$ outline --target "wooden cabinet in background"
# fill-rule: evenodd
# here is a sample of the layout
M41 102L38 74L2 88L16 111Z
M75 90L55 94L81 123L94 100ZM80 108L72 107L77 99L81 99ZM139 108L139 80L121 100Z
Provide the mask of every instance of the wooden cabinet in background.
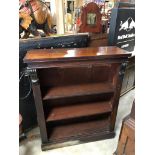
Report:
M108 46L108 35L105 33L89 33L89 39L88 46L91 47L97 47L104 46Z
M135 103L134 101L132 108L130 115L130 116L125 117L123 121L122 128L120 134L118 145L116 152L115 151L114 155L135 155Z
M121 95L125 94L126 93L135 87L135 56L131 56L130 58L129 56L129 61L127 65L123 81L121 91Z
M110 138L114 137L115 133L114 130L121 87L127 61L130 54L120 48L114 47L94 47L92 48L57 49L48 49L32 50L27 53L24 62L28 64L28 66L31 78L33 91L37 113L38 124L39 124L42 142L42 150L87 142Z

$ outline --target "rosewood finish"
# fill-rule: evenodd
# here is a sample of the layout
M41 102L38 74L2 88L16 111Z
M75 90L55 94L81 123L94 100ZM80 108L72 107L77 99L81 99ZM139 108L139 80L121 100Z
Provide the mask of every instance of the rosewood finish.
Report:
M125 58L131 55L124 50L114 46L109 46L105 47L95 47L81 48L77 48L69 49L71 48L62 49L43 49L31 50L27 53L25 59L24 57L24 62L28 63L29 62L33 62L46 61L50 60L51 61L55 61L66 60L70 58L70 59L74 59L74 60L78 58L82 58L83 59L87 57L89 59L93 58L91 59L97 58L99 59L103 57L104 58L112 58L112 57L116 58L116 57L120 58L125 57Z
M23 62L27 63L30 73L37 112L38 124L39 124L42 141L42 150L66 146L114 137L114 129L117 112L122 81L128 59L131 54L130 54L123 50L116 47L93 47L95 48L52 49L28 50Z

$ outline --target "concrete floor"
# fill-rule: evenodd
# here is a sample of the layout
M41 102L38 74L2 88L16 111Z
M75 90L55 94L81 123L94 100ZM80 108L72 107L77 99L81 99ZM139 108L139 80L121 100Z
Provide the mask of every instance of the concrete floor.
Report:
M28 138L20 144L19 151L19 155L88 155L86 154L93 155L112 155L113 153L116 149L118 141L120 131L123 118L130 113L133 101L135 97L135 92L136 91L132 90L120 98L119 106L118 109L118 113L115 128L116 135L115 138L106 140L104 140L93 142L82 144L71 146L66 147L57 149L50 150L42 152L41 149L41 140L39 134L39 128L36 128L32 130L27 134Z

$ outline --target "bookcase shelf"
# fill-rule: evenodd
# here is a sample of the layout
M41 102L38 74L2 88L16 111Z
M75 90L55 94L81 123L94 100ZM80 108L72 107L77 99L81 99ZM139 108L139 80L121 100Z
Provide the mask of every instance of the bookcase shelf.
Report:
M114 88L112 84L108 83L90 83L88 84L71 85L67 86L59 86L51 88L48 89L44 97L43 96L43 100L47 100L61 98L65 98L75 96L73 97L80 96L91 95L95 94L108 93L114 92L115 89Z
M95 102L91 103L85 103L73 105L67 106L62 106L54 107L51 109L50 110L47 117L46 122L55 121L63 120L68 119L84 117L88 116L99 115L107 113L110 113L112 111L112 107L110 103L111 102Z
M79 140L84 137L87 136L94 136L91 134L99 134L101 132L108 132L109 128L110 128L109 119L107 118L105 119L100 119L83 122L70 123L63 125L56 125L48 128L49 136L49 140L52 142L57 141L61 142L65 142L67 139L70 140ZM102 137L101 138L102 140Z
M115 136L114 129L122 81L126 63L130 54L123 50L116 47L96 47L94 48L58 49L48 49L32 50L27 53L24 62L27 63L30 70L30 74L37 113L38 121L42 142L42 150L47 150L47 149L60 147L98 140L110 138Z

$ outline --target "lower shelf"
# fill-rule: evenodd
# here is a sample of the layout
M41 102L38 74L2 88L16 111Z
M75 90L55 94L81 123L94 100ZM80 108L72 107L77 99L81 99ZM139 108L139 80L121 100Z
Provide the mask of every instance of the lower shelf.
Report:
M66 145L67 146L71 144L74 145L74 143L76 144L89 141L94 141L99 139L103 139L103 135L107 137L105 138L111 138L112 134L114 137L114 133L110 132L109 118L105 118L107 119L92 120L87 122L81 122L69 124L62 125L58 125L53 127L52 126L47 128L48 131L49 143L54 145L56 147L61 147L60 144L62 145L62 143ZM108 136L109 135L111 136Z

